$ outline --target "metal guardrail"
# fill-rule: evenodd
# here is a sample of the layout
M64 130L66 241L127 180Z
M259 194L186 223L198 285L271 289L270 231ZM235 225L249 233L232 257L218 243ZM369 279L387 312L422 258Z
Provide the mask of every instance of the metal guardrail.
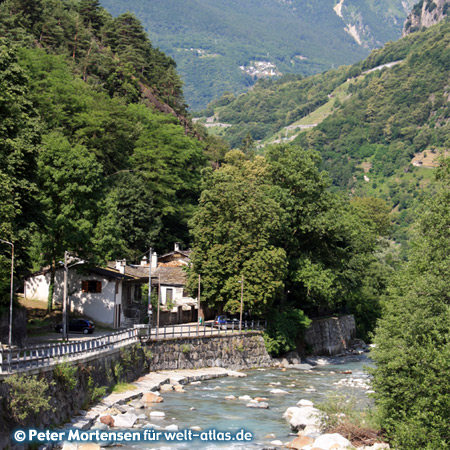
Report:
M199 337L215 335L220 335L250 331L260 331L264 330L266 326L266 322L258 321L243 321L241 329L239 327L239 322L235 322L217 325L212 322L207 322L200 325L190 324L165 325L158 328L153 326L151 329L150 339L163 339L179 337ZM135 328L139 329L141 338L145 337L149 339L148 332L148 325L135 325Z
M58 363L80 359L93 354L98 354L112 349L119 348L139 340L138 330L134 328L130 328L125 330L96 338L70 342L63 342L55 344L40 345L16 349L0 349L0 374L10 373L48 366L54 363Z
M264 330L266 324L259 321L247 321L242 323L241 331L238 323L216 325L208 321L202 325L190 324L167 325L157 328L152 327L148 337L148 325L136 325L131 328L96 338L70 342L65 342L14 349L9 350L0 347L0 374L9 374L43 367L68 361L74 361L95 354L100 354L113 349L120 348L138 341L143 338L159 340L180 337L199 337L219 335L226 335L248 331Z

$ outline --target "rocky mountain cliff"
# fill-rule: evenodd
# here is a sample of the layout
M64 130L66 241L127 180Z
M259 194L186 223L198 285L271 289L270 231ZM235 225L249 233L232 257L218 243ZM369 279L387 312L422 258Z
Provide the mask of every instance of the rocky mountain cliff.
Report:
M404 36L418 30L432 26L447 17L450 10L450 0L422 0L416 4L406 20L403 30L403 36Z

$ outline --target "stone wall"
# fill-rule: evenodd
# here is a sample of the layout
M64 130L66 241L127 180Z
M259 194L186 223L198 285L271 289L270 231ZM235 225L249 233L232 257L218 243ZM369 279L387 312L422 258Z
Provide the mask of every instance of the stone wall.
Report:
M311 325L305 333L305 340L308 347L308 353L315 355L324 355L329 356L338 354L347 348L350 341L355 338L356 330L355 318L351 315L342 315L342 316L323 319L317 319L313 320Z
M113 386L119 382L130 382L149 372L167 369L182 369L218 366L237 370L245 368L268 366L272 363L265 349L261 332L249 332L238 335L224 336L212 336L196 338L177 338L139 343L99 355L93 355L69 364L36 369L26 373L27 377L34 377L48 387L44 396L50 398L50 408L38 408L37 412L32 412L21 422L14 416L10 401L20 393L8 384L8 377L0 381L0 448L23 448L23 446L14 446L10 440L11 430L18 428L45 428L67 422L79 410L84 409L91 403L96 401ZM20 383L24 390L19 394L25 397L25 403L18 407L19 412L25 408L36 403L36 391L30 388L30 378L24 378ZM71 381L75 383L75 387L70 387Z
M209 336L194 338L177 338L151 342L146 346L152 353L151 370L163 370L186 369L218 366L236 370L255 367L271 366L272 361L265 348L261 332L248 332L240 335L218 336Z

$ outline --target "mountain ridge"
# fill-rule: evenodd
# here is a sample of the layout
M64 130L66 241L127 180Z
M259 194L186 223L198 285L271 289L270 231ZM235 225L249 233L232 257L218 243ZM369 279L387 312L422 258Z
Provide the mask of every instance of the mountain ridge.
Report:
M341 17L334 11L336 0L320 0L314 3L309 0L280 1L276 0L249 0L245 2L227 0L218 5L211 0L186 0L181 7L177 0L155 0L149 3L142 0L130 0L120 3L110 0L102 0L102 4L115 16L129 9L140 18L153 43L174 59L185 84L184 90L185 96L193 111L203 109L212 99L219 98L224 92L243 93L256 82L258 75L246 69L258 62L264 62L275 65L273 73L310 75L345 64L357 62L368 55L369 50L387 41L400 37L402 24L414 0L405 0L403 8L401 0L390 0L382 6L370 0L344 0L340 7ZM355 39L355 34L348 31L354 29L358 34L361 45Z

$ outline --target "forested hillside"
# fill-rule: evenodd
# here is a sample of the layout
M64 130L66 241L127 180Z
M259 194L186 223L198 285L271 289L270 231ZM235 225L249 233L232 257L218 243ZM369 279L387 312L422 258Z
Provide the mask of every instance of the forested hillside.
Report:
M17 254L16 274L47 264L55 265L67 250L94 261L117 257L133 258L154 245L161 251L171 246L174 240L188 241L187 221L191 216L200 192L200 173L206 162L203 143L189 135L189 123L183 116L186 110L174 61L152 46L140 24L131 14L125 14L114 19L94 0L67 2L59 0L20 1L10 0L0 4L0 76L1 106L0 111L1 237L15 242Z
M139 17L153 42L176 60L185 84L185 94L192 109L197 110L204 108L210 101L219 97L226 91L236 94L248 89L262 74L255 66L255 62L262 61L273 64L273 74L298 73L308 75L360 60L368 54L370 50L400 37L403 22L415 0L374 2L369 0L321 0L317 1L305 0L280 1L276 0L229 0L218 2L207 0L186 0L181 3L177 0L130 0L119 2L112 0L102 0L102 4L115 16L130 10Z
M366 60L349 67L306 78L287 77L277 82L262 81L252 91L239 97L225 96L211 105L207 115L215 113L218 121L233 124L219 132L235 146L240 146L250 138L256 141L263 140L262 144L273 141L278 131L278 138L291 140L297 135L296 143L306 148L314 148L322 154L324 168L331 174L335 188L349 190L358 195L373 195L385 199L397 213L397 222L400 226L395 235L400 240L407 239L404 230L412 220L421 190L428 186L433 166L436 166L439 153L448 151L450 141L448 87L450 23L443 22L422 32L413 34L373 52ZM396 63L389 67L383 67L388 63ZM302 132L302 127L313 127Z

